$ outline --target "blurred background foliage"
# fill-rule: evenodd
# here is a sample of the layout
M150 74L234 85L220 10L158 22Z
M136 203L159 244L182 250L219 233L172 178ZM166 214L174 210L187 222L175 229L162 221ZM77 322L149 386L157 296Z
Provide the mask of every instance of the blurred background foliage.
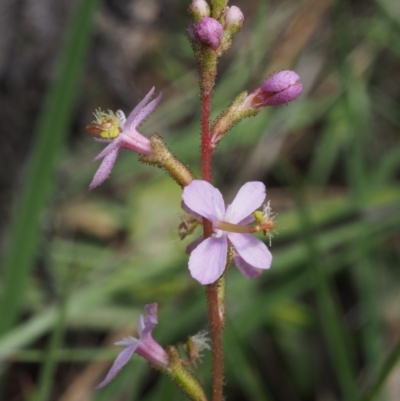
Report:
M185 36L187 0L1 0L0 5L0 118L2 122L0 227L2 256L0 291L0 400L13 401L185 400L184 396L166 379L149 369L145 361L135 356L112 384L100 391L93 391L118 351L112 342L133 333L144 303L159 302L159 324L154 336L163 344L178 343L206 327L204 291L188 275L185 247L190 240L177 241L181 189L161 171L139 163L134 153L122 152L108 181L91 193L86 189L98 165L90 163L101 147L84 130L95 108L130 111L152 86L163 93L162 103L141 130L162 135L170 149L196 172L199 167L199 102L196 67L190 46ZM225 333L227 400L287 401L400 400L400 285L399 254L400 189L398 185L400 162L400 8L397 0L273 0L236 1L247 17L229 52L220 61L220 74L214 96L214 118L220 113L240 90L253 90L268 75L281 69L296 69L305 88L299 100L287 106L269 109L237 125L215 152L215 181L229 201L246 180L261 180L266 183L268 199L276 212L276 232L272 241L273 267L256 282L243 278L235 268L228 271L227 322ZM210 383L210 354L194 370L208 390Z

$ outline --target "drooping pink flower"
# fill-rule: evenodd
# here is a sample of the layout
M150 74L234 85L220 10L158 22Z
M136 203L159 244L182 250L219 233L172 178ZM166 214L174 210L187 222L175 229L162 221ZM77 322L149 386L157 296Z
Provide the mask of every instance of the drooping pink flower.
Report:
M111 172L117 158L118 154L121 149L128 149L143 155L150 155L152 151L151 145L149 139L137 131L138 126L152 113L160 101L162 94L160 93L155 99L148 103L154 92L154 86L140 103L134 108L126 119L124 113L120 110L115 114L110 111L107 113L99 111L95 112L96 121L86 127L88 132L99 138L98 141L110 143L93 160L103 159L88 189L92 190L106 180Z
M124 347L124 349L117 357L105 378L96 388L96 390L105 386L114 379L121 369L125 366L132 356L135 353L145 358L152 364L164 368L168 366L168 356L166 352L152 337L152 329L158 324L157 309L157 303L145 305L147 316L140 316L137 328L139 338L129 337L115 343L115 345Z
M204 285L213 283L223 274L227 261L228 245L232 243L234 250L234 262L241 272L249 278L255 278L259 276L262 270L270 267L272 260L272 256L266 245L252 234L251 226L246 226L254 220L253 212L261 206L266 196L266 190L264 184L260 182L248 182L242 186L232 203L226 208L220 191L204 180L194 180L184 188L182 197L186 208L212 222L213 235L205 240L196 240L191 246L189 261L189 267L192 277Z

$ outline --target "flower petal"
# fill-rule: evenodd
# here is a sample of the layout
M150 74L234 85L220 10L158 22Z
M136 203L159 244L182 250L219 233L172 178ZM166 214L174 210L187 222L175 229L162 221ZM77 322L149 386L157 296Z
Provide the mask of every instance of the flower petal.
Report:
M203 180L193 180L190 184L184 187L182 198L187 207L195 212L211 221L214 221L218 219L222 219L225 212L225 207L223 197L219 190L214 187L209 183Z
M240 222L247 217L253 213L256 209L260 207L265 199L266 195L266 190L265 185L261 182L246 182L239 190L235 198L232 203L228 207L225 216L224 220L231 223L236 224Z
M145 309L147 314L144 318L144 326L142 330L141 330L139 334L141 339L149 335L151 335L151 333L153 329L158 323L158 317L157 313L158 305L157 303L153 303L151 304L146 304Z
M129 129L129 128L135 121L137 116L140 112L145 106L154 93L155 87L152 87L148 93L137 105L131 112L126 120L125 124L124 125L124 130L125 128Z
M189 259L189 269L193 278L204 285L213 283L222 275L225 269L227 261L227 256L228 242L226 236L218 238L212 237L206 239L193 250Z
M89 190L91 190L98 186L106 180L110 174L114 165L119 152L119 148L117 148L108 153L104 158L95 174L93 179L89 186Z
M159 103L163 94L159 92L159 95L147 105L145 104L148 102L154 91L154 86L152 89L131 113L126 121L124 125L123 130L127 135L131 135L131 131L136 129L154 110Z
M132 134L128 135L124 132L120 134L121 142L121 147L131 150L139 154L150 155L153 151L151 145L150 140L135 130L132 130Z
M251 279L255 279L259 277L262 273L263 269L256 268L244 261L245 260L238 255L234 257L234 262L236 266L244 276Z
M247 234L227 233L228 238L234 246L236 253L243 258L245 262L249 264L255 268L262 269L268 269L272 262L272 255L265 244L260 240L251 234Z
M119 149L122 145L122 143L121 136L118 137L110 142L111 141L106 141L110 143L92 160L95 161L96 161L103 158L104 157L109 154L116 149Z
M97 386L96 385L96 389L99 389L105 386L111 381L113 380L118 373L126 364L129 361L133 354L136 350L138 346L139 342L136 344L128 347L123 350L117 357L108 373L103 381Z

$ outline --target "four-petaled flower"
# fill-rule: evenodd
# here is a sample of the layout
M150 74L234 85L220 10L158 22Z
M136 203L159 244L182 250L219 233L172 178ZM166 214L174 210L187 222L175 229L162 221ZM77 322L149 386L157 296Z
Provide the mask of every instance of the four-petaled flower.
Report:
M246 226L254 220L253 212L261 206L266 196L266 190L264 184L260 182L248 182L242 186L232 203L226 208L220 191L204 180L194 180L184 188L182 198L187 209L211 221L213 230L212 236L203 240L190 252L189 267L192 277L204 285L214 283L223 273L227 263L228 245L232 244L234 251L234 260L236 265L243 274L250 278L256 278L261 274L262 270L270 267L272 260L272 256L266 245L260 240L251 234L253 226Z
M115 345L124 347L125 348L117 357L105 378L96 388L98 389L103 387L113 380L118 373L130 359L134 353L138 354L146 359L152 364L165 369L168 365L168 356L166 352L152 337L152 330L158 324L157 311L157 303L145 305L146 316L140 315L139 322L137 328L139 338L131 337L125 338L121 341L116 342Z
M161 92L155 99L148 103L154 92L154 86L140 103L134 108L127 119L123 112L119 110L116 114L111 112L107 113L99 111L95 113L96 121L86 127L87 131L95 136L99 137L98 141L105 142L111 142L93 160L103 159L89 187L90 191L101 184L110 174L114 165L120 149L128 149L143 155L148 155L152 154L152 149L150 140L137 131L137 127L150 115L161 100Z

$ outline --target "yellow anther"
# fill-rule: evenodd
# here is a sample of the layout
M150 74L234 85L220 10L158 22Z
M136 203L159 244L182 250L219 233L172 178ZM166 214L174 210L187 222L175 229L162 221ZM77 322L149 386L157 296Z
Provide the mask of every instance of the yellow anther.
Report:
M99 137L103 139L113 139L119 136L121 130L120 125L120 121L116 115L110 110L107 112L105 112L100 109L97 109L94 114L95 118L94 122L86 126L86 131L92 135Z

